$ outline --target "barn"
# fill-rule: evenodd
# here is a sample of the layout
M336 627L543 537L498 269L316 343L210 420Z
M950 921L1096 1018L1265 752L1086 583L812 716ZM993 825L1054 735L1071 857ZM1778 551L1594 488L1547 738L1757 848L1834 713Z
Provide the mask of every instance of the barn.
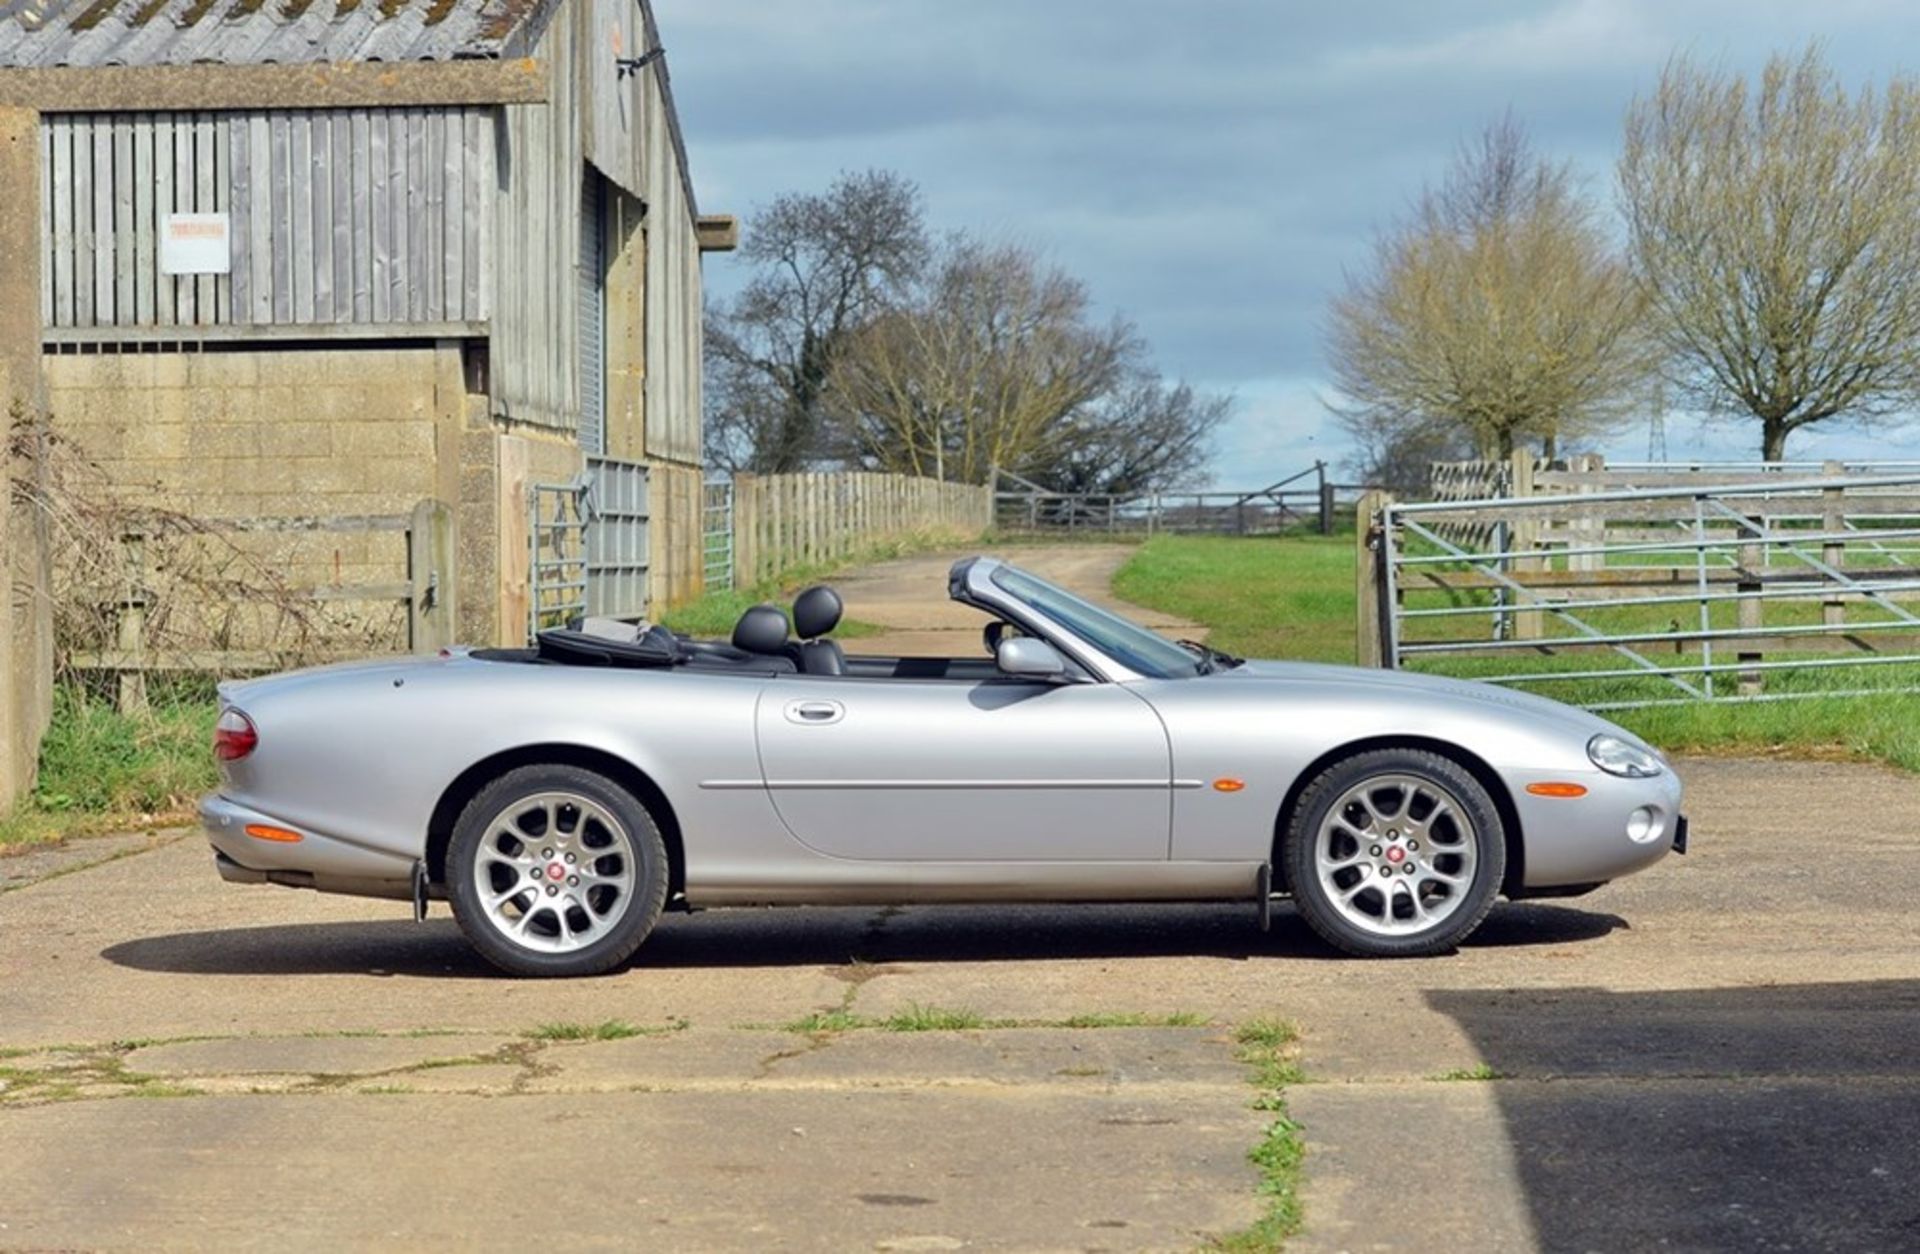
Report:
M5 0L0 3L0 197L12 238L0 248L0 329L6 390L50 415L51 430L124 500L270 546L275 570L333 605L362 599L360 622L391 623L396 644L519 642L538 624L581 610L633 615L698 594L701 583L701 254L734 246L733 219L698 212L659 32L647 0ZM230 615L222 647L271 646L271 618L237 630Z

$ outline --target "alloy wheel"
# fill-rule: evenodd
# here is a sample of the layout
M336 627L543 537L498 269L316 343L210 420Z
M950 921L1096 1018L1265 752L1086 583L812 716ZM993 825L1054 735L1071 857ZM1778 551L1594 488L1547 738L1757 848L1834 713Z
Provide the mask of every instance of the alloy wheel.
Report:
M1452 792L1427 778L1406 773L1385 773L1367 777L1344 791L1326 813L1314 838L1313 869L1328 902L1348 924L1376 936L1398 936L1427 931L1451 917L1466 902L1478 860L1478 835L1466 808Z
M473 885L488 924L513 945L541 953L567 953L592 945L610 933L632 905L637 861L633 839L626 827L600 802L576 792L549 790L513 800L489 821L473 863Z

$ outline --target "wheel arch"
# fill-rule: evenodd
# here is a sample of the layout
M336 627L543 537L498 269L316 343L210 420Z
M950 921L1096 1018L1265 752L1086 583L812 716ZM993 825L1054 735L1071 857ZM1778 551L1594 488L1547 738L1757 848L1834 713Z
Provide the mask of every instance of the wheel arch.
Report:
M1410 749L1428 751L1448 758L1467 770L1487 790L1500 816L1507 860L1500 892L1509 896L1525 883L1525 845L1519 813L1509 789L1499 775L1484 759L1452 742L1413 735L1387 735L1351 741L1328 750L1306 766L1290 785L1276 817L1270 856L1275 891L1289 891L1280 848L1305 789L1321 772L1340 760L1363 753L1386 749Z
M469 802L493 780L518 767L538 765L572 766L602 775L629 790L640 799L659 826L668 857L668 904L684 893L685 863L681 826L670 800L654 780L634 764L605 750L565 743L545 743L518 747L496 753L469 766L448 785L436 803L428 824L426 859L430 881L445 884L447 853L456 823Z

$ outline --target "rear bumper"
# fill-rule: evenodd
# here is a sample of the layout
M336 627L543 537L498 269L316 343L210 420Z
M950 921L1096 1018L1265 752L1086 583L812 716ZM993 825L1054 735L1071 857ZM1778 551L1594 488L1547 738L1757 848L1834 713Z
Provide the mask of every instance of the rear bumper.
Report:
M201 825L214 851L216 870L226 882L254 884L267 883L338 893L408 900L411 896L412 863L406 859L349 844L212 794L200 803ZM298 841L260 839L248 834L248 826L266 827L299 835Z

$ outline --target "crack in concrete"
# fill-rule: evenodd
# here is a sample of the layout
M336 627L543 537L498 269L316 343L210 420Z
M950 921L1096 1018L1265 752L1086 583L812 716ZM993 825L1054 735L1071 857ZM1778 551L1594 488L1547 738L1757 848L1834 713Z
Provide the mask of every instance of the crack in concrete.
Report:
M0 884L0 895L28 890L76 874L125 859L156 851L185 839L190 833L186 832L150 833L145 844L123 848L102 856L59 866L35 877ZM24 857L36 852L47 852L46 846L32 846L16 855ZM51 847L56 849L65 847L65 840Z

